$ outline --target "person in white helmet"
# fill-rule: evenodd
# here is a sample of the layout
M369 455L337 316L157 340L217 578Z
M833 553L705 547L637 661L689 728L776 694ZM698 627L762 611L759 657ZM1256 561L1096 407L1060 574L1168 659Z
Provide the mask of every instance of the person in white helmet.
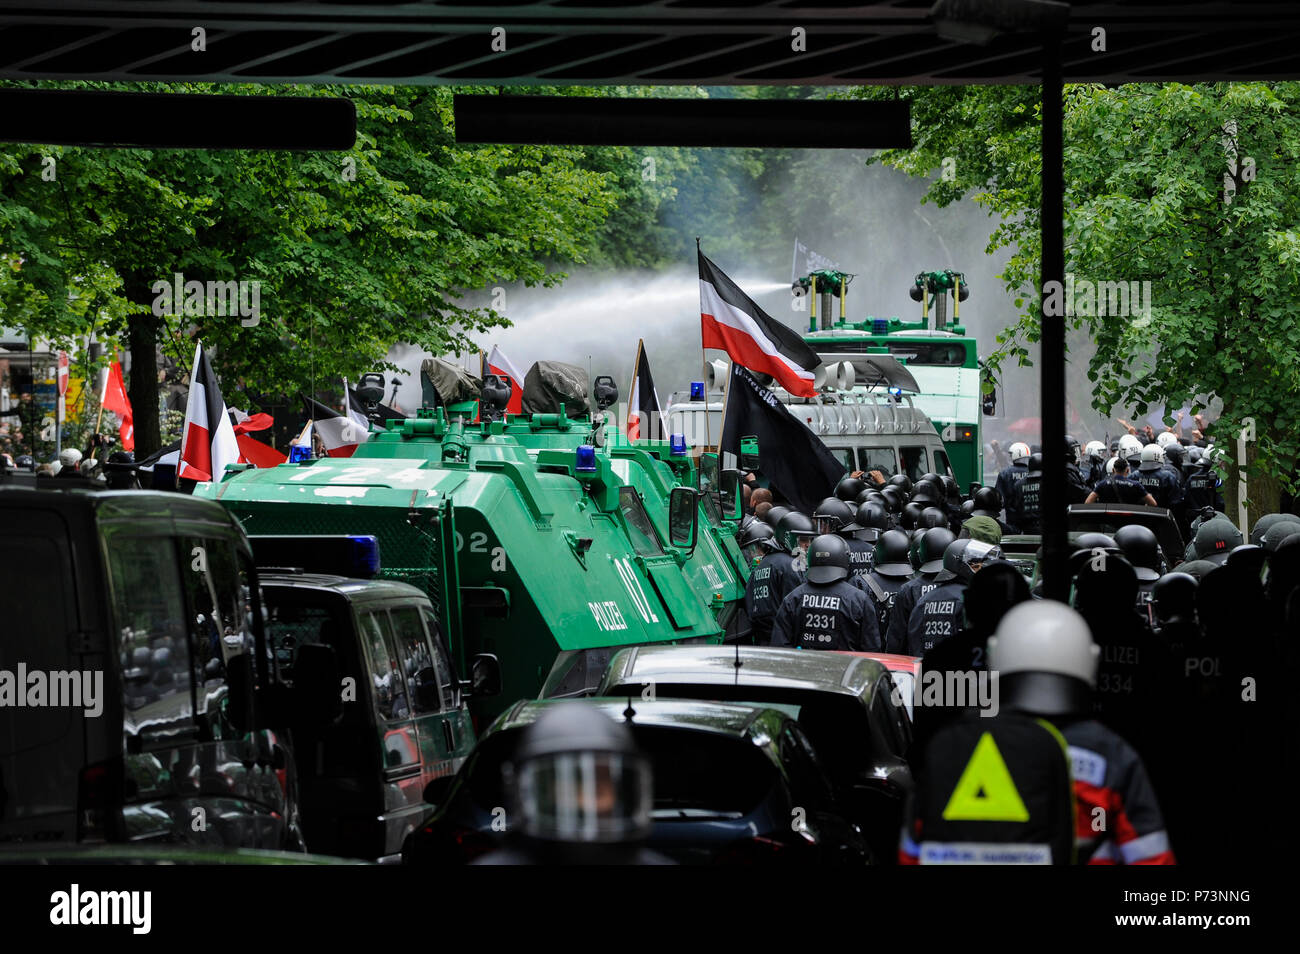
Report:
M1095 487L1096 483L1106 474L1104 467L1106 460L1106 446L1101 441L1093 440L1086 444L1083 451L1084 459L1081 464L1088 487Z
M1140 465L1143 442L1136 436L1132 434L1126 434L1120 437L1117 456L1126 458L1134 471Z
M82 460L82 455L80 451L74 448L67 448L62 450L59 456L60 467L56 476L60 478L81 478L80 468Z
M1007 612L988 641L988 664L996 676L997 694L1001 708L1049 720L1064 735L1072 763L1076 801L1076 862L1091 865L1124 864L1175 864L1175 859L1148 773L1136 751L1117 734L1090 716L1100 652L1083 617L1070 607L1052 600L1022 602Z
M1020 518L1019 512L1014 511L1015 489L1028 473L1028 464L1031 453L1028 445L1023 442L1014 442L1008 450L1012 463L1002 470L998 475L995 486L1005 506L1005 521L1014 531L1019 532Z
M1140 453L1140 462L1136 480L1156 502L1157 506L1173 509L1182 502L1182 481L1166 467L1164 448L1158 443L1151 443L1143 447Z

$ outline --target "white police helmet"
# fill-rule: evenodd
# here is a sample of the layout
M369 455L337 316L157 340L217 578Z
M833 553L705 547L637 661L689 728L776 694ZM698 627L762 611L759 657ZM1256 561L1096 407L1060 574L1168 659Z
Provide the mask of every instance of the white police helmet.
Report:
M1072 607L1050 600L1032 600L1015 606L1005 614L988 642L988 665L996 677L1003 704L1011 708L1043 715L1057 715L1087 710L1092 688L1096 682L1100 651L1084 618Z
M1105 445L1100 441L1094 440L1089 442L1085 445L1084 452L1085 456L1092 458L1100 459L1104 458L1106 451Z
M1175 443L1179 440L1173 432L1165 431L1159 434L1156 439L1158 444L1161 448L1165 448L1171 443Z
M1141 441L1134 435L1130 434L1125 434L1119 438L1119 455L1127 458L1138 456L1141 452L1143 445Z
M1158 470L1164 461L1165 457L1163 449L1157 444L1148 444L1142 448L1140 456L1140 470L1145 471L1151 471Z
M1027 461L1031 453L1028 445L1023 442L1015 442L1010 447L1008 452L1012 462L1018 464Z

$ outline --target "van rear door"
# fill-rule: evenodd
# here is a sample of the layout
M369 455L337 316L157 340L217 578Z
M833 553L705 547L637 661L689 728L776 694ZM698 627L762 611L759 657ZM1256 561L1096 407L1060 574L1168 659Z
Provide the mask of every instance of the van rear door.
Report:
M86 711L103 713L105 672L84 680L75 651L79 622L71 534L65 517L52 509L0 506L0 560L4 581L0 586L0 841L68 841L76 839L76 805L80 773L85 760ZM98 682L98 699L81 697L84 689L93 696Z

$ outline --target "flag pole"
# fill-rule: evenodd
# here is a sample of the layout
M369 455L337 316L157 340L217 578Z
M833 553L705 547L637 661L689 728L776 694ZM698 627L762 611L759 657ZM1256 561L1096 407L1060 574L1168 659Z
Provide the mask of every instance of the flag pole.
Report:
M630 440L630 427L631 401L635 398L637 381L637 374L640 365L643 347L643 339L639 337L633 370L629 384L629 389L627 397L628 403L628 413L621 425L624 436ZM640 435L640 418L638 418L638 438Z
M727 380L724 386L724 393L722 399L722 412L720 424L720 433L718 453L720 467L721 465L721 455L724 451L721 447L721 441L725 432L725 425L729 395L730 384L733 374L729 367ZM737 466L739 466L739 455L737 455Z
M709 401L709 393L707 387L708 376L707 371L707 358L701 333L702 382L706 385L704 392L704 413L706 429L706 446L712 447ZM697 263L700 252L700 239L697 235L696 239L697 247Z

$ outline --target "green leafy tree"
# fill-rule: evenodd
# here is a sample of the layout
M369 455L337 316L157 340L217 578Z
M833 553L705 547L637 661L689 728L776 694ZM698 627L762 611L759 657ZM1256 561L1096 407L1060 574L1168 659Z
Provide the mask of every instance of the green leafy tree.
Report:
M1021 312L1018 322L1001 334L988 364L996 372L1009 357L1025 363L1043 320L1064 320L1096 344L1087 369L1096 409L1107 416L1115 406L1132 406L1142 415L1153 403L1175 408L1216 395L1224 404L1213 435L1235 463L1227 474L1234 497L1238 463L1248 467L1251 518L1277 509L1282 486L1293 487L1300 448L1300 349L1296 332L1300 311L1300 84L1068 85L1065 96L1066 272L1084 282L1150 282L1150 307L1120 308L1117 289L1092 302L1076 293L1073 314L1043 316L1038 285L1041 169L1039 95L1036 87L948 87L853 91L867 99L900 94L911 100L915 148L883 152L876 158L913 175L935 176L926 197L942 206L970 194L995 217L988 250L1013 249L1002 278ZM1246 461L1235 461L1237 437L1249 437Z
M595 232L617 201L609 173L584 167L585 153L576 147L462 146L454 141L450 88L276 87L220 87L223 94L344 95L354 100L358 114L358 144L348 153L251 152L5 147L0 153L0 251L12 266L0 288L7 323L58 341L87 335L118 336L133 356L129 387L135 415L138 454L156 450L160 436L156 344L162 342L183 369L190 365L194 336L213 349L228 403L251 405L257 392L291 393L381 364L390 345L402 340L438 353L469 349L475 335L505 321L496 311L463 303L464 293L511 281L552 284L564 278L550 263L585 261ZM186 280L260 282L257 322L238 314L159 314L156 284L179 272ZM129 88L183 92L210 91L207 86L146 84ZM42 178L49 156L54 160L54 179Z

